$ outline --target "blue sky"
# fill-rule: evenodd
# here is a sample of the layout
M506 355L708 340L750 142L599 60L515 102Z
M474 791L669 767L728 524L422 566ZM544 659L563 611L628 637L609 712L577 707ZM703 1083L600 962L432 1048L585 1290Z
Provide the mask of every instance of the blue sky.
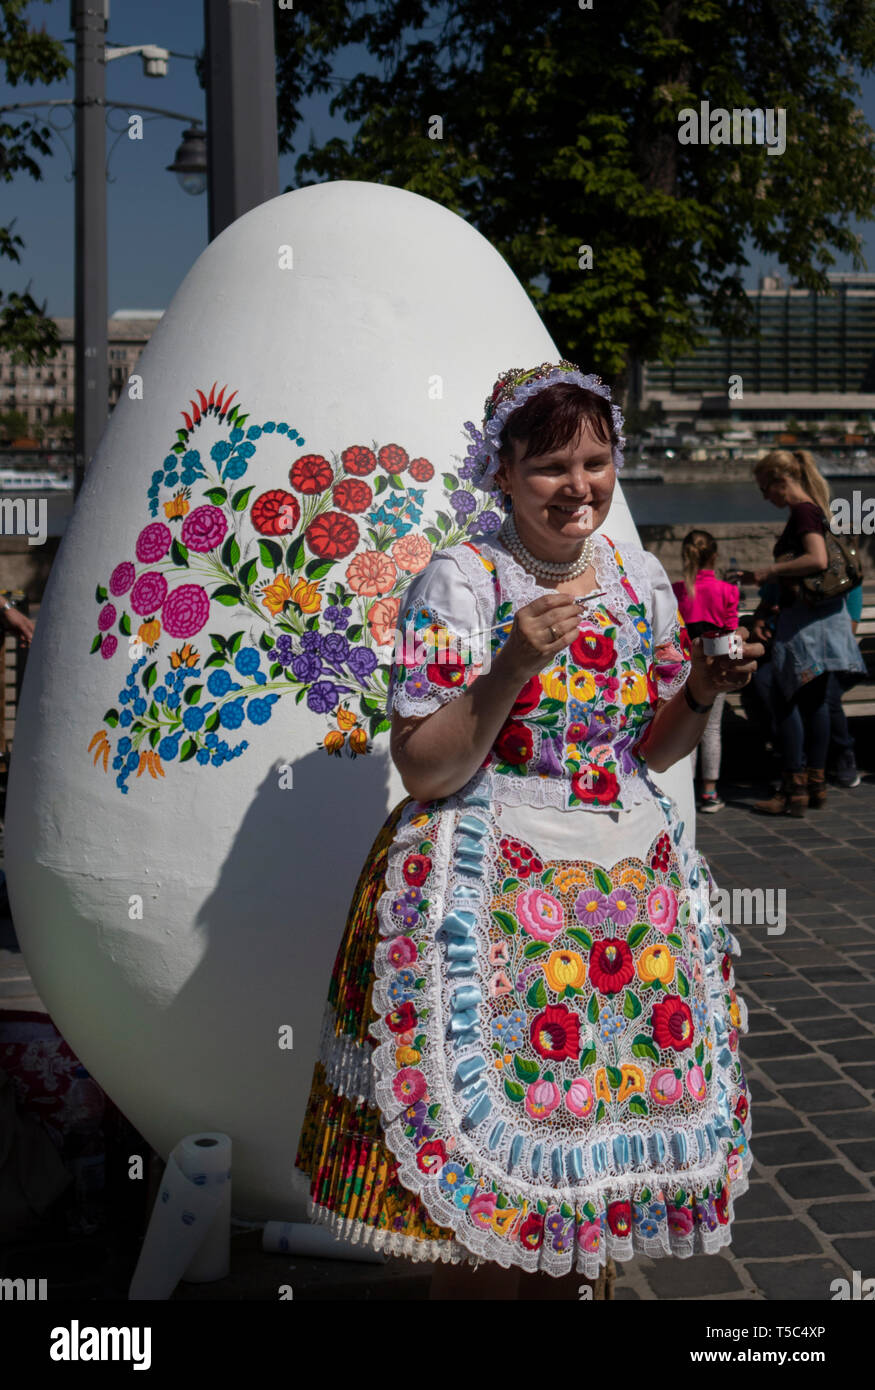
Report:
M164 309L208 241L207 198L187 195L164 167L171 163L185 127L182 121L147 118L142 142L120 139L110 155L108 197L109 309ZM2 187L4 194L3 222L16 215L15 231L26 242L20 265L3 260L0 265L3 289L23 291L26 286L51 315L72 316L74 300L74 189L71 177L74 131L63 130L70 154L59 136L54 137L55 156L42 162L43 178L37 183L23 173ZM111 0L107 42L117 47L149 42L183 55L194 55L203 44L203 4L197 0ZM138 55L111 61L107 67L107 99L128 102L135 111L139 102L205 120L205 93L199 88L191 58L171 57L166 79L145 78ZM296 135L296 150L280 158L279 191L293 186L295 157L308 146L311 131L318 141L344 133L345 123L329 115L330 94L323 94L303 104L304 120ZM33 1L27 12L31 25L62 39L69 38L69 0ZM13 88L0 79L0 104L73 96L73 72L65 84ZM350 48L338 56L336 72L340 78L354 74L369 58L363 49ZM863 109L870 125L875 127L875 76L863 82ZM752 253L746 284L754 288L759 272L773 269L773 263ZM875 223L863 225L866 262L875 271ZM109 114L115 131L125 128L125 112ZM60 127L71 119L65 108L53 117ZM276 10L276 23L294 22L290 13ZM839 258L835 269L852 269L849 260ZM108 151L116 137L108 132Z

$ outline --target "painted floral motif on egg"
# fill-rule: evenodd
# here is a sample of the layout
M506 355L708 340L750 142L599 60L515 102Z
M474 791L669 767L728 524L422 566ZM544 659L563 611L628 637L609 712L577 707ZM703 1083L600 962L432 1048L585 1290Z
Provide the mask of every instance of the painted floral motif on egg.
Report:
M466 425L473 441L456 472L441 475L448 511L437 511L434 525L420 529L426 485L436 473L428 458L411 457L400 444L351 445L336 455L302 454L292 458L286 479L267 480L260 490L244 480L263 436L285 435L292 451L306 444L298 429L284 421L250 424L234 393L213 384L208 396L198 389L166 458L151 475L147 498L150 517L137 536L133 557L122 558L95 591L97 629L90 652L129 665L123 685L88 746L94 765L115 772L118 789L127 794L132 774L162 778L169 763L221 766L244 753L250 741L233 735L269 722L275 702L287 696L334 721L319 745L329 754L356 756L369 752L374 738L390 728L384 710L400 595L436 552L457 543L472 531L498 529L495 497L473 491L469 461L477 446L477 431ZM237 610L250 627L227 635L209 629L216 605Z

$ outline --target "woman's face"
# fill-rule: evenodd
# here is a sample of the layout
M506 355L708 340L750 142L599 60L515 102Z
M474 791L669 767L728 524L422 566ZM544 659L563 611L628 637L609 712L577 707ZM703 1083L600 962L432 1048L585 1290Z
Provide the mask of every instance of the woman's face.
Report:
M611 444L603 442L594 435L589 421L584 421L575 438L563 447L551 453L520 460L526 443L512 440L513 461L501 465L496 475L499 486L512 498L514 520L523 543L541 558L563 558L577 552L582 541L602 524L609 510L616 480Z
M788 478L780 476L771 477L761 477L757 479L762 495L777 507L787 506L789 502L788 489Z

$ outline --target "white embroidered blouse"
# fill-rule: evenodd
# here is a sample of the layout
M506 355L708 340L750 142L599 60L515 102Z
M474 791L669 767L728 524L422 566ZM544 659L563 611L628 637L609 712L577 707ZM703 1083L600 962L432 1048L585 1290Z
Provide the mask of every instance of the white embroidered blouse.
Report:
M600 596L583 607L578 637L524 685L483 764L462 791L482 794L503 804L619 812L661 794L649 777L642 750L657 704L680 690L689 673L689 641L668 576L657 558L632 542L616 544L602 534L596 534L593 561ZM494 536L478 536L437 553L402 595L386 708L407 715L425 716L462 692L483 672L506 641L516 611L552 589L538 583Z

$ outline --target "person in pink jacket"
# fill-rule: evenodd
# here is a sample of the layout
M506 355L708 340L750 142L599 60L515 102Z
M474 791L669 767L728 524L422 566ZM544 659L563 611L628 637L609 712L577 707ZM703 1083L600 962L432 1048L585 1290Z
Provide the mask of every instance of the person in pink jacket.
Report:
M717 579L713 568L717 553L717 541L705 530L694 530L687 535L682 544L684 579L672 585L681 614L693 639L701 635L713 636L735 631L738 621L738 589L733 585ZM717 792L721 753L721 724L726 695L720 694L715 700L700 743L691 756L694 760L698 757L701 782L701 792L697 805L701 812L713 813L723 809L725 804Z

